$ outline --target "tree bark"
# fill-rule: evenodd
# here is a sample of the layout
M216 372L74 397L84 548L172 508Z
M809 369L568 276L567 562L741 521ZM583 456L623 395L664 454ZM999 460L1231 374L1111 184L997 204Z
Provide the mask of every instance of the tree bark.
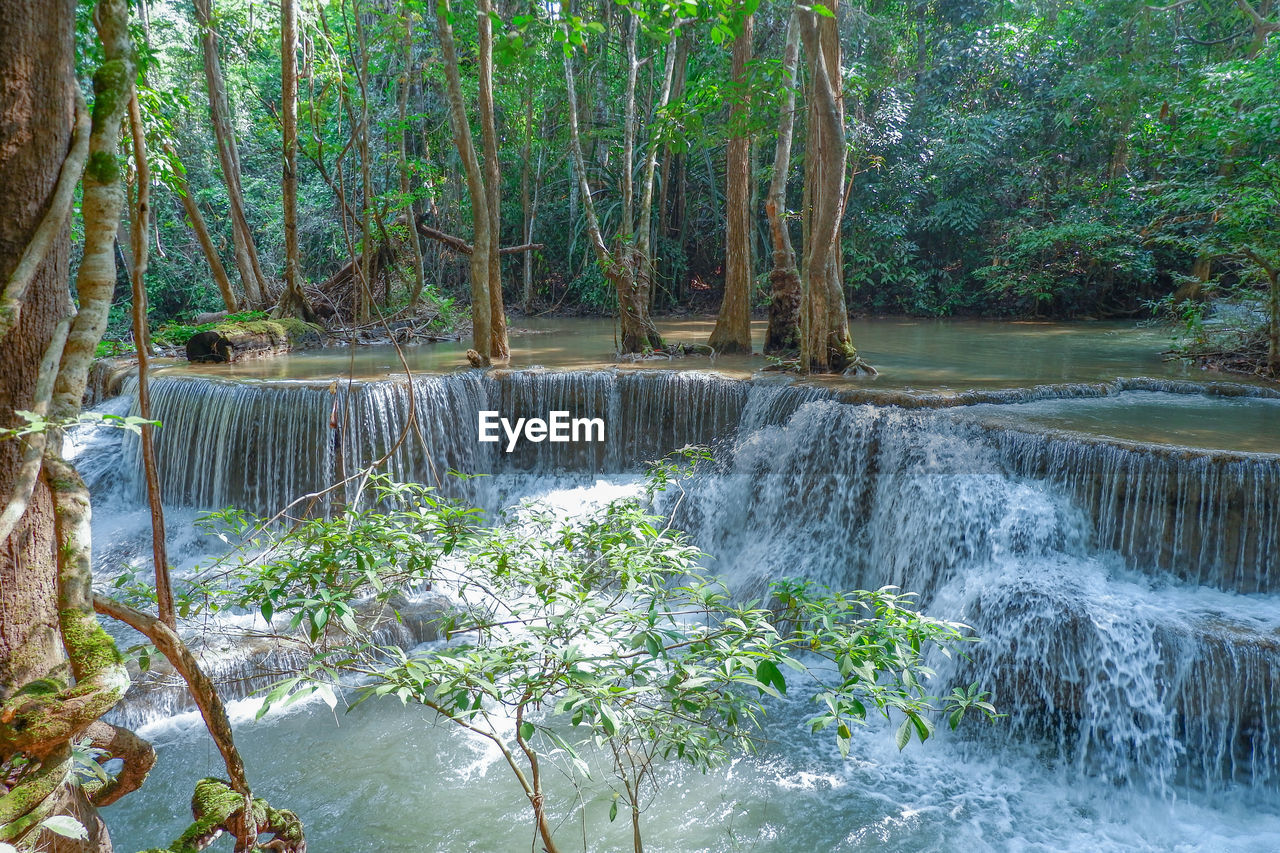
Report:
M230 118L230 110L218 50L218 40L213 21L213 0L193 0L201 37L204 69L209 100L211 121L221 169L228 196L236 261L247 303L256 308L266 302L265 280L262 275L256 249L245 213L237 148Z
M532 242L532 234L534 213L530 189L533 131L533 76L529 74L525 94L526 104L522 153L521 179L522 233L523 240L526 244ZM522 288L521 309L526 313L530 312L533 299L532 255L527 255L523 258L522 269ZM541 151L538 158L541 166Z
M501 183L493 89L493 41L492 0L478 0L479 53L478 94L478 106L484 155L484 179L490 236L489 245L490 357L503 362L509 358L509 346L504 304L499 252L501 236Z
M809 194L808 234L802 280L801 331L801 368L813 372L839 372L859 363L850 336L838 258L838 250L847 154L845 144L843 106L838 86L841 79L837 18L821 16L811 9L799 11L798 19L809 72L809 135L806 151L806 181Z
M15 516L0 544L0 765L19 755L31 759L30 769L0 793L0 841L60 850L111 850L105 830L72 774L71 743L117 702L127 686L127 674L111 640L84 606L90 585L88 493L72 467L61 460L58 435L43 434L42 443L0 442L0 493L5 496L5 515ZM118 148L121 120L134 83L125 0L102 0L94 13L105 57L94 77L95 104L82 197L86 245L79 280L79 312L69 332L71 305L67 291L69 240L63 216L32 266L0 365L0 417L5 427L15 426L15 409L44 410L54 419L75 415L115 286L115 237L123 195ZM0 17L0 122L6 133L0 178L7 191L0 199L0 279L8 282L57 200L73 124L75 4L61 0L17 0ZM54 814L72 814L90 831L85 843L61 841L38 827Z
M453 133L465 169L472 208L475 236L470 261L473 331L473 348L482 364L488 364L493 346L492 340L490 284L491 234L487 191L474 145L463 99L458 61L453 37L448 0L442 0L437 9L438 31L444 62Z
M647 240L639 246L620 240L616 252L611 252L604 241L585 169L577 111L577 95L571 56L565 54L564 63L569 119L571 161L576 174L590 241L600 267L607 280L614 284L618 296L621 331L621 350L625 353L641 352L648 348L661 349L662 341L649 316L646 290L638 283L639 275L648 275L647 270L641 272L642 263L646 266L642 252L647 249ZM647 178L646 204L651 201L652 173ZM651 173L656 157L656 149L649 161L647 172ZM649 223L646 216L640 234L643 240ZM624 168L632 167L628 161Z
M0 76L11 84L0 88L0 126L6 127L6 154L0 158L0 183L7 191L0 195L0 281L9 281L51 203L65 156L71 145L73 121L73 41L76 3L71 0L14 0L0 17ZM38 477L10 535L0 541L0 704L24 685L50 674L62 659L58 636L55 548L52 501L47 482ZM60 321L73 311L66 288L70 242L65 218L32 271L10 334L4 340L4 358L0 360L0 424L9 429L23 423L14 411L35 409L42 362ZM9 505L24 468L24 449L18 440L0 442L0 493Z
M151 344L147 315L147 295L145 281L149 253L150 177L144 133L136 91L129 103L129 116L138 191L132 230L133 265L131 271L132 293L132 322L138 362L138 394L139 416L151 420L148 376ZM161 620L176 631L176 616L166 550L164 515L154 445L153 425L145 424L140 428L140 440L152 527L153 559L156 597Z
M283 218L285 243L284 290L276 307L275 316L296 317L312 323L317 319L301 286L297 224L297 103L298 99L297 62L297 0L280 0L281 9L282 61L282 105L281 116L283 155L282 184Z
M239 304L224 266L218 254L205 221L194 198L192 197L189 183L180 168L174 170L177 193L184 210L200 245L227 311L233 313L239 310ZM170 148L166 152L173 161L177 162L176 153Z
M410 312L416 308L425 286L425 277L422 248L417 231L417 218L410 177L409 156L409 144L411 136L411 128L408 119L408 104L414 70L412 58L412 29L410 19L406 16L403 25L401 44L402 75L397 90L397 102L401 131L399 137L400 191L405 204L405 214L413 267L413 277L409 297Z
M747 68L752 56L753 38L753 15L748 14L743 17L740 31L735 38L732 57L732 101L729 114L730 131L726 170L726 255L724 293L717 321L708 343L716 352L751 352L750 299L752 284L751 231L754 212L751 205L750 135L747 128L750 110Z
M799 351L799 311L801 299L801 284L787 218L786 193L795 120L796 99L795 95L799 47L799 25L796 17L798 13L793 11L789 22L783 58L784 92L782 100L776 150L768 196L765 207L769 223L773 254L772 269L770 273L771 298L764 350L768 354Z

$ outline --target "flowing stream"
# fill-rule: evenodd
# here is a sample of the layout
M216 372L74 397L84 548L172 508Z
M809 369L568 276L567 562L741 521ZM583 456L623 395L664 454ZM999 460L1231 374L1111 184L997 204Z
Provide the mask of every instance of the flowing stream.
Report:
M764 750L706 775L671 765L645 817L650 851L1055 850L1280 851L1280 705L1273 687L1280 646L1280 394L1249 385L1201 383L1157 362L1134 366L1117 355L1139 345L1112 328L1032 327L1063 360L1055 374L1042 352L1020 367L1007 361L1026 329L990 325L991 370L959 358L925 382L923 358L906 381L798 383L741 368L707 373L705 360L638 370L565 363L561 368L376 377L371 365L354 381L337 381L332 351L233 370L179 368L152 380L173 560L183 569L215 555L220 544L194 531L196 511L228 505L269 513L383 455L396 478L437 483L491 511L531 498L568 511L638 489L640 463L691 442L712 446L716 462L687 485L675 517L734 589L747 596L772 577L803 575L840 588L903 587L933 616L970 623L984 639L967 662L939 662L941 683L983 682L1006 717L896 751L890 733L875 725L856 733L851 759L841 760L829 740L807 734L805 702L786 701L771 710ZM520 851L533 843L526 805L496 753L416 709L369 701L347 715L314 703L252 722L257 700L237 701L238 739L260 794L301 814L315 851ZM187 824L174 810L199 778L220 773L220 760L179 690L132 693L116 714L158 744L160 760L145 788L107 811L119 850L167 842ZM146 523L136 441L101 428L78 436L75 458L94 490L97 572L108 578L124 564L147 569ZM482 408L518 418L558 409L607 421L604 443L524 444L511 454L475 440ZM609 789L557 780L548 799L566 849L630 850L629 828L608 822ZM261 684L261 659L227 652L215 668L241 696ZM105 407L122 414L133 404L129 386ZM450 469L488 475L458 483L442 476ZM406 627L405 646L429 638Z

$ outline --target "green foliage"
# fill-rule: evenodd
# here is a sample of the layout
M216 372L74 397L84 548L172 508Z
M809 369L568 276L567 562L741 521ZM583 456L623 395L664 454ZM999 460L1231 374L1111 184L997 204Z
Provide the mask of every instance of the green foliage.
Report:
M1138 291L1151 283L1155 275L1151 252L1144 247L1140 238L1128 229L1092 222L1052 224L1030 230L1020 223L1011 223L1013 229L991 265L975 270L975 275L985 283L987 291L1000 297L1019 314L1084 314L1093 306L1103 303L1109 292L1115 289Z
M266 311L248 311L230 314L221 319L213 322L191 325L176 323L167 323L156 329L153 334L153 340L157 345L166 346L184 346L195 334L212 330L218 326L230 323L242 323L266 320L269 316Z
M207 606L258 610L265 619L303 631L316 651L306 673L283 681L267 694L261 712L313 694L336 706L338 685L352 673L361 676L357 703L382 695L425 706L444 719L487 738L501 749L537 811L542 800L537 763L560 763L572 776L590 776L588 757L603 756L612 767L620 798L637 818L656 760L681 761L706 769L756 746L769 701L790 692L785 671L798 672L816 704L813 730L831 730L842 755L849 752L851 728L875 716L899 719L898 746L933 735L935 714L943 714L953 729L968 710L995 716L976 684L939 697L932 694L927 658L935 649L949 655L974 640L965 626L923 616L908 595L892 590L840 592L801 580L777 580L764 601L738 602L722 582L701 573L699 552L646 507L656 494L690 473L688 464L670 459L656 468L643 499L622 499L581 517L565 519L540 506L525 506L503 524L485 527L477 511L444 499L431 489L371 478L367 498L333 519L310 519L278 537L239 512L216 515L226 535L249 536L255 548L268 546L265 559L240 563L216 595L198 593ZM410 652L374 645L371 625L357 615L369 598L391 604L398 589L425 586L447 590L456 603L439 622L446 643Z
M147 425L159 427L160 421L150 420L135 416L124 416L95 412L81 412L72 418L52 420L33 412L25 410L17 410L13 413L26 422L22 426L0 429L0 441L23 437L34 434L58 430L65 430L77 425L94 424L117 427L140 435L142 426Z

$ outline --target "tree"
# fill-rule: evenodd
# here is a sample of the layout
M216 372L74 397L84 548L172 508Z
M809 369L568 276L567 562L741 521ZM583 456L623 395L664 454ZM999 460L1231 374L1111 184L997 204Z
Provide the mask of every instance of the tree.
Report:
M283 171L282 180L283 214L285 238L285 288L276 307L276 316L294 316L313 323L317 319L302 289L297 231L297 198L298 190L297 167L297 112L298 90L297 51L297 0L281 0L282 116Z
M832 3L830 11L822 15L816 7L798 10L797 20L805 53L808 78L808 138L805 152L806 232L805 261L802 270L801 337L801 369L814 372L840 372L861 365L850 336L839 251L847 159L841 86L843 77L837 21L838 4Z
M574 15L565 16L555 38L563 47L571 161L582 199L585 228L603 276L614 285L617 296L623 353L640 353L647 349L660 350L664 345L650 314L653 267L651 247L653 193L659 144L651 138L643 156L640 200L637 205L632 176L638 119L636 93L636 81L640 66L638 42L642 14L646 14L641 6L629 6L625 41L627 78L624 103L620 225L612 247L606 242L597 213L585 163L579 121L579 108L573 58L574 47L586 47L585 32L604 32L604 26L596 22L586 23ZM660 113L669 105L675 72L676 46L680 22L670 22L661 87L655 110ZM649 20L651 26L660 22Z
M201 38L201 45L211 121L220 165L229 203L236 262L247 302L254 307L265 305L267 298L266 280L261 271L257 250L245 211L243 190L241 185L240 164L225 83L220 60L213 0L193 0Z
M888 591L838 593L804 581L777 580L768 591L770 607L736 602L722 583L702 576L697 567L701 555L646 507L660 490L689 470L675 461L658 465L644 500L624 499L578 519L564 520L548 509L527 506L517 524L481 529L479 511L443 499L431 489L375 477L369 501L338 519L308 519L283 538L237 513L224 514L233 532L254 531L246 544L255 553L265 546L270 559L239 564L232 606L259 609L267 619L287 616L311 639L313 658L307 672L280 682L267 696L259 713L317 692L335 706L338 679L355 672L366 678L357 703L382 695L423 705L441 719L488 740L500 753L527 798L534 827L549 853L559 850L543 781L553 768L582 779L591 754L605 758L631 819L635 853L643 851L642 813L657 761L683 761L706 770L755 745L767 701L789 691L784 669L803 673L819 709L811 723L814 731L829 730L842 754L848 755L852 728L875 714L896 720L898 747L932 736L931 712L943 712L954 729L968 710L995 713L975 684L936 698L923 687L929 650L958 648L971 640L961 626L922 616L907 596ZM378 647L369 638L377 623L360 626L354 604L372 595L393 611L396 588L437 582L457 591L458 605L442 616L442 633L455 641L423 652ZM329 625L341 625L349 641L333 643ZM215 589L226 581L209 574Z
M729 116L729 136L727 160L726 225L727 229L724 295L715 327L708 343L717 352L752 352L750 318L753 277L751 250L752 223L755 218L751 203L751 181L750 133L747 126L750 107L750 84L746 69L752 57L754 32L752 12L743 13L733 44L731 82L732 99Z
M769 190L765 205L770 231L773 254L770 276L771 296L764 349L765 353L799 352L799 313L801 297L801 284L787 216L786 188L790 165L796 106L795 92L800 38L797 11L793 11L789 19L782 63L784 94L781 102L775 156Z
M0 28L0 66L14 83L0 97L0 116L17 134L0 173L21 191L8 200L0 236L0 273L5 279L3 336L7 354L0 394L4 422L0 437L0 488L6 502L0 516L0 808L0 840L8 849L111 850L108 832L95 811L141 786L155 756L147 742L100 719L123 695L130 682L123 657L94 615L100 604L92 592L90 506L88 490L73 466L62 457L62 428L78 419L89 368L106 322L116 282L115 240L125 195L118 147L127 106L139 185L134 230L134 312L143 382L146 363L145 290L150 181L135 83L136 73L126 0L99 0L93 14L103 58L94 74L92 119L73 76L75 4L26 3L9 9ZM228 810L197 814L201 838L231 830L240 840L238 850L251 851L258 831L275 832L279 849L301 853L301 825L293 815L263 807L263 821L243 819L250 807L247 786L235 792ZM68 212L76 181L81 181L85 246L77 277L75 313L67 290ZM124 769L114 780L104 773L84 783L74 765L85 758L84 747L124 761ZM156 568L163 620L151 620L172 633L162 527L157 532ZM71 133L72 103L77 119Z
M90 588L88 494L75 469L61 458L61 437L46 428L35 428L20 442L20 409L38 417L63 418L78 411L89 363L102 332L115 283L114 242L123 196L118 150L122 119L133 89L134 71L125 0L100 0L94 14L104 59L94 76L94 109L91 128L79 121L76 146L70 144L78 88L72 75L75 3L23 2L9 5L0 28L0 67L11 83L0 96L0 112L15 144L0 169L8 187L0 229L0 275L5 282L6 323L0 401L6 434L0 444L0 486L5 498L0 578L0 768L8 786L0 797L0 842L56 843L46 821L61 814L79 820L87 841L67 849L91 849L110 843L92 805L99 790L81 788L71 773L73 740L83 737L120 698L129 682L120 655L93 615ZM67 287L67 203L82 168L85 250L78 277L79 309L72 320Z

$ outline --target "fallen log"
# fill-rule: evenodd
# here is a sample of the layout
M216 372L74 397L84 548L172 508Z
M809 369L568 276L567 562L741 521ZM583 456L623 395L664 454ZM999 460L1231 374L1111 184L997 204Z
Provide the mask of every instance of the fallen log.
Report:
M324 333L320 326L289 318L271 319L222 324L214 329L193 335L186 345L187 359L192 362L234 362L257 357L265 357L323 344Z

